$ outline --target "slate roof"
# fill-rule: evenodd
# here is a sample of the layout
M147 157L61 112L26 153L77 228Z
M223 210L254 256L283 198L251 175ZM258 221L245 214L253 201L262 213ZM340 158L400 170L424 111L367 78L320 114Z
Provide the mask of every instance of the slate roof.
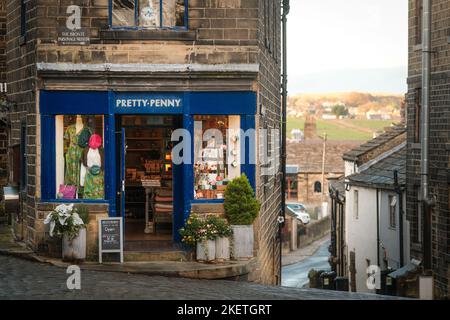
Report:
M330 180L329 183L330 192L334 193L333 194L333 196L336 195L336 191L337 193L340 201L344 201L345 199L345 176L341 176L339 179L335 180Z
M323 141L319 139L315 140L308 140L297 143L288 143L287 148L288 157L287 162L288 165L297 165L300 173L318 173L322 172ZM342 158L343 153L356 147L361 142L355 141L331 141L326 141L326 150L325 173L343 174L345 171L344 162Z
M359 157L372 150L384 144L394 138L406 132L406 127L401 124L400 125L396 125L388 128L384 133L377 137L349 151L344 153L343 158L346 161L357 161Z
M381 160L362 172L351 175L347 177L351 185L359 185L379 188L394 189L394 171L398 170L398 182L399 186L405 186L406 180L406 147L403 147L398 151L387 157Z

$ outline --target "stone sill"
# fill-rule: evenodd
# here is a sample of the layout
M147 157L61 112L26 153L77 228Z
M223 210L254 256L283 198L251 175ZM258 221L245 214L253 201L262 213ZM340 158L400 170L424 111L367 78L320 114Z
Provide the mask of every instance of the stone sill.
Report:
M414 45L412 48L412 51L415 52L421 51L422 49L422 44L416 44L418 45Z
M416 150L420 150L421 148L421 144L419 143L411 143L410 146L411 149Z
M103 40L161 40L168 41L166 40L179 41L195 41L197 37L197 33L195 31L185 30L168 30L164 29L144 30L128 30L108 29L106 30L100 30L100 39Z

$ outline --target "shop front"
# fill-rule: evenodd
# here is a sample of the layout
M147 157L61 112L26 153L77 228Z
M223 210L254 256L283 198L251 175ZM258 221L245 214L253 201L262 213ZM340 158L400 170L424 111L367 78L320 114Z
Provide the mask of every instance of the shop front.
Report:
M100 204L107 205L109 217L123 217L125 232L125 249L132 250L144 249L149 242L168 243L180 243L180 237L178 232L191 212L192 204L219 204L223 202L224 191L229 180L242 174L246 174L254 188L255 184L255 168L253 156L256 150L255 133L256 92L176 92L50 91L42 90L40 94L41 136L41 202L46 203L61 203Z

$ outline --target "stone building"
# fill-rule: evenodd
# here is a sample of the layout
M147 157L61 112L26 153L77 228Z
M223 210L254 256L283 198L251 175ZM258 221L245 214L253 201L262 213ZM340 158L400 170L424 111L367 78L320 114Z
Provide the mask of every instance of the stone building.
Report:
M154 213L162 216L172 224L162 236L167 245L179 249L179 229L192 210L222 211L222 188L204 177L196 165L171 163L167 142L173 129L184 128L194 135L193 149L197 147L198 130L211 128L228 129L276 129L280 127L281 19L281 5L279 1L235 0L218 1L194 0L150 1L146 7L137 8L138 1L78 0L69 1L49 0L24 1L12 0L7 4L8 21L7 63L8 98L16 104L10 115L12 145L25 141L26 151L26 164L23 169L27 184L21 199L24 217L24 237L31 248L44 254L52 250L43 218L59 203L83 204L89 208L91 219L88 231L88 257L97 259L97 220L101 217L125 217L125 239L133 249L152 237L142 231L151 225L131 224L143 216L143 192L132 192L136 185L128 182L144 181L156 163L161 180L173 193L158 196L172 200L171 205L157 205ZM280 251L278 218L281 200L280 187L281 170L269 176L261 174L261 166L243 159L239 146L250 140L245 149L245 155L250 154L250 148L258 149L251 136L247 140L227 137L224 150L236 150L225 157L236 157L235 165L213 167L195 162L204 170L223 171L224 181L242 173L247 175L262 204L259 217L255 224L255 254L258 264L248 280L269 284L280 283ZM102 163L93 161L105 181L93 189L86 187L93 172L88 160L80 170L67 156L69 152L77 162L81 154L79 148L100 150ZM73 138L86 129L96 138L96 147L75 145ZM149 154L133 154L150 150ZM156 5L162 3L163 11Z
M345 170L344 163L341 155L360 144L356 141L326 141L325 146L325 164L323 160L324 145L323 140L317 139L307 140L298 143L290 143L287 148L288 152L288 165L294 165L298 167L298 172L295 177L288 181L291 185L292 194L297 196L294 198L288 195L288 200L299 202L313 206L317 206L328 199L329 179L335 179L343 175Z
M338 276L347 278L349 282L349 289L353 291L365 291L369 289L365 286L366 276L365 271L369 260L372 265L377 265L383 270L402 267L409 262L409 225L405 218L404 201L405 196L406 128L402 123L388 128L379 136L344 153L342 157L345 164L345 174L337 180L330 183L329 193L330 199L331 232L330 261L332 268ZM397 180L394 178L397 170Z
M419 212L420 179L421 149L420 141L422 100L422 20L423 10L422 1L409 0L409 51L408 74L407 115L407 126L408 130L407 141L407 217L411 225L411 258L419 260L426 264L424 252L429 252L431 258L429 262L434 282L434 293L437 298L449 298L450 274L449 230L450 226L449 206L450 162L449 156L450 126L450 97L448 89L450 85L450 40L449 35L450 3L446 0L432 0L431 51L431 88L429 118L429 188L431 197L434 201L434 205L431 210L431 215L427 222ZM424 241L424 235L431 235L431 240ZM425 248L425 243L432 243ZM431 226L425 230L426 224Z
M0 188L7 184L7 180L8 176L7 171L8 164L7 153L7 119L6 117L8 109L8 105L6 102L6 89L7 89L5 85L6 81L6 0L1 0L0 3Z

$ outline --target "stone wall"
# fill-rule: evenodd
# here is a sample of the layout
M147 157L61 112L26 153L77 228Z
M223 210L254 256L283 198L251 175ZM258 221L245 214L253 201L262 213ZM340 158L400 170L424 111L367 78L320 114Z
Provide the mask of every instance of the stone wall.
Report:
M325 218L317 221L312 222L306 226L301 224L298 227L298 248L302 248L306 247L316 241L321 239L325 236L330 233L330 222L331 224L330 215Z
M99 219L108 217L108 205L90 204L84 204L89 211L89 224L87 228L86 251L86 258L93 261L98 260L98 223ZM61 244L59 239L51 239L48 233L49 229L49 226L42 223L38 223L35 229L38 234L45 234L44 238L38 243L37 252L59 258L61 257ZM37 203L37 214L40 222L57 206L57 204L45 203Z
M258 114L264 114L257 119L257 128L268 129L280 129L281 125L281 65L281 26L280 22L281 12L280 1L259 1L259 31L258 35L260 71L258 89ZM261 203L261 211L255 226L256 236L259 241L257 246L259 267L259 282L270 284L280 284L281 264L281 249L279 235L279 226L277 219L281 212L281 186L282 176L280 167L273 176L261 176L260 166L257 166L256 175L257 193ZM280 144L276 142L274 148L278 148L278 154L280 154Z
M266 0L189 0L189 30L110 30L108 24L108 0L27 0L26 37L20 35L20 0L10 0L7 7L8 18L7 27L8 33L7 56L9 92L7 97L17 105L11 113L12 143L20 143L20 125L25 121L27 128L27 169L28 187L23 200L28 234L27 243L36 250L46 235L42 225L43 211L34 209L40 198L40 137L36 134L40 128L37 106L40 89L67 90L98 89L103 90L120 87L125 90L130 88L129 80L134 81L131 88L138 90L246 90L258 91L258 105L263 105L267 113L256 120L258 128L279 128L281 120L280 85L281 80L280 3ZM237 73L223 76L207 72L200 77L184 74L182 81L172 74L165 77L153 77L150 84L147 79L129 79L111 87L111 75L100 73L87 75L68 71L54 75L38 73L36 63L54 63L99 64L103 63L130 64L259 64L260 71L250 75ZM251 278L255 281L271 284L278 284L281 267L279 262L280 250L277 218L280 212L280 192L281 170L276 175L257 180L257 194L262 203L261 215L255 225L257 244L255 249L258 256L259 269ZM82 27L88 29L90 34L90 46L69 46L57 45L57 29L65 25L67 16L66 11L67 5L80 5L82 9Z
M448 89L450 85L450 49L448 37L448 22L450 18L450 3L445 0L437 0L433 2L432 27L432 63L431 86L430 129L430 179L429 184L431 196L436 199L436 205L432 211L432 268L435 281L435 295L440 298L448 298L450 282L449 276L450 270L449 236L450 232L449 196L450 144L450 125L448 119L450 119L450 93ZM414 135L415 131L416 103L416 89L421 87L421 49L416 40L417 36L416 28L417 14L416 1L409 0L409 61L407 105L407 120L408 128L407 139L408 143L407 158L407 195L406 212L411 228L411 257L418 259L423 258L423 250L422 245L418 240L418 193L420 189L420 144L415 143Z
M36 70L34 66L35 60L37 23L36 16L37 12L36 8L37 0L26 1L26 24L25 33L21 35L21 0L9 0L7 4L7 39L6 52L7 64L8 100L14 104L14 108L11 110L9 119L11 127L10 135L10 145L20 144L21 138L21 127L23 123L26 127L26 162L27 186L20 196L21 206L25 220L25 233L27 243L32 247L36 247L40 235L36 235L35 224L36 219L35 204L37 192L37 182L39 178L37 170L39 160L37 156L38 139L36 132L39 124L35 106L36 98L35 89Z

